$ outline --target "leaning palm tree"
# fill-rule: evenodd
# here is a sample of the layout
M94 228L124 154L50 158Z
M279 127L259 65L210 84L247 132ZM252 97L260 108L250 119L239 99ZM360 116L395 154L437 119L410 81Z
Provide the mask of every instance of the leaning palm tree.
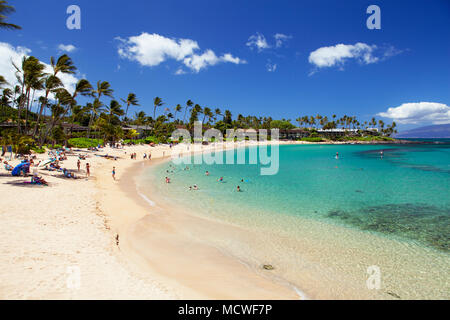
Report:
M53 74L48 75L44 82L45 93L45 97L42 101L38 116L37 124L34 131L34 135L37 135L37 130L40 125L40 120L43 112L48 102L48 97L50 92L55 93L59 89L64 87L62 81L57 77L58 73L70 74L74 74L77 69L72 60L67 54L63 54L55 61L54 57L50 57L50 64L53 70Z
M53 70L55 77L59 72L69 74L74 74L77 69L74 64L72 60L67 54L62 54L64 55L60 56L56 62L55 61L54 57L51 57L50 62L51 62L51 66Z
M190 100L189 99L186 103L185 111L183 119L183 123L185 123L186 119L186 114L188 110L188 109L192 107L194 103Z
M39 81L44 75L43 70L44 72L45 66L38 59L32 56L27 57L23 57L21 67L17 66L13 61L13 66L16 70L15 74L18 81L21 87L21 93L19 97L18 112L18 132L21 133L21 110L26 106L28 110L30 99L30 94L32 89Z
M44 81L44 82L43 86L45 90L45 94L40 101L42 102L40 108L38 115L37 122L37 123L34 130L33 136L35 136L39 127L41 117L44 109L48 103L48 97L51 92L53 92L53 93L58 89L63 87L63 84L61 80L57 77L53 75L49 75Z
M153 118L156 119L156 108L161 106L164 105L164 104L161 98L157 97L155 97L154 100L154 107Z
M176 114L182 110L182 106L179 104L177 104L174 109L175 111L173 115L174 118L176 118Z
M133 93L129 93L127 98L126 100L122 99L121 100L127 105L125 113L125 118L126 118L128 114L128 110L130 105L137 106L139 106L138 100L135 94Z
M0 0L0 28L9 29L13 29L17 30L22 28L21 27L17 25L9 23L6 22L6 16L10 14L15 12L15 8L12 6L7 4L7 1L3 0Z

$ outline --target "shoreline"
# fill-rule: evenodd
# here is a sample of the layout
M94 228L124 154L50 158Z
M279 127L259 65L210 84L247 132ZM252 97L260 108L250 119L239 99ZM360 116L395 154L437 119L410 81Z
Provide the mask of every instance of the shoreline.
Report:
M223 227L182 212L173 212L162 207L158 204L153 205L153 199L146 199L138 192L135 177L148 167L170 160L167 156L166 158L149 161L143 165L139 162L127 169L125 177L120 183L121 192L125 194L130 202L129 206L134 212L140 211L139 218L133 222L120 226L120 249L130 261L137 265L146 273L164 283L169 283L176 293L185 299L294 299L305 298L304 294L298 289L287 283L276 282L266 276L252 269L243 262L229 255L211 244L199 241L189 235L189 226L202 224L206 224L211 227ZM195 152L210 152L204 149Z

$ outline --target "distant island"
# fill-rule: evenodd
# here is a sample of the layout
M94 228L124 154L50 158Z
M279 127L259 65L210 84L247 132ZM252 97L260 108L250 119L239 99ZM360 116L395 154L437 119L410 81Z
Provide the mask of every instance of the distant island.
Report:
M450 138L450 122L449 124L435 125L421 127L398 133L393 137L398 138Z

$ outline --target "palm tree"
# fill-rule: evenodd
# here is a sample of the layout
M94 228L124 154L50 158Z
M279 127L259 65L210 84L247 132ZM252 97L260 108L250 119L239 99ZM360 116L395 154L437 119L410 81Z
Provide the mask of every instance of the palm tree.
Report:
M13 94L12 90L9 88L4 88L2 92L2 96L0 102L1 107L5 109L4 110L3 115L6 116L6 110L10 105L10 99L12 98Z
M173 117L176 118L176 114L182 110L182 106L179 104L178 103L174 109L175 111Z
M3 86L8 84L8 83L4 77L0 75L0 88L3 87Z
M222 113L220 109L218 108L216 108L214 112L216 116L222 115Z
M210 108L206 107L205 107L203 111L204 116L202 122L202 126L204 123L207 116L208 118L208 124L210 120L213 115L212 110Z
M161 98L157 97L155 97L154 100L154 107L153 118L156 119L156 109L157 107L161 107L163 104L164 106L164 104Z
M113 98L113 89L111 89L109 82L105 81L98 81L97 84L97 88L91 92L99 101L102 95L112 98Z
M64 86L61 80L57 77L53 75L51 75L46 78L45 78L43 86L45 90L45 96L42 97L41 102L41 106L38 114L37 123L34 130L33 135L34 137L36 134L40 124L40 120L44 109L48 102L48 97L50 92L54 92L58 89Z
M227 124L231 125L232 121L232 114L230 110L225 110L224 117L224 122Z
M134 93L129 93L127 98L126 100L122 99L121 100L127 105L125 113L125 118L127 117L128 111L130 105L137 106L139 106L137 97L136 96Z
M26 106L28 111L30 99L30 93L33 87L39 83L39 79L43 77L44 75L43 71L45 67L38 59L32 56L22 58L22 63L20 69L16 64L12 63L14 68L16 69L16 77L18 81L21 86L21 95L19 96L18 113L18 132L21 133L21 110Z
M77 82L75 89L72 95L72 100L73 100L70 106L71 111L72 115L72 122L71 126L70 133L72 133L74 122L74 118L73 116L74 110L76 106L76 98L78 95L87 96L93 96L93 88L89 81L85 79L82 79Z
M21 27L17 25L5 22L6 18L6 16L10 14L15 12L15 8L12 6L7 4L7 1L4 0L0 0L0 28L10 29L14 29L16 30L21 29Z
M120 116L124 115L124 112L121 105L115 100L111 100L110 103L109 107L106 107L107 112L108 110L109 115L108 124L110 124L111 123L112 117L116 116L120 117Z
M184 115L183 119L183 123L185 123L186 119L186 114L188 110L188 109L192 107L194 103L190 100L189 99L186 103L186 106Z
M105 81L98 81L97 84L97 88L94 90L92 90L92 94L95 98L91 111L91 116L89 122L89 126L87 134L87 137L91 136L90 135L90 127L92 123L94 116L95 114L96 116L96 111L101 110L101 109L103 105L100 99L103 95L108 97L113 98L113 89L111 89L109 82Z
M59 72L69 74L74 74L77 69L74 64L72 60L67 54L63 54L63 55L59 57L55 64L55 57L51 57L50 61L54 74L55 77Z
M103 105L101 101L97 98L96 98L92 104L88 104L88 111L90 111L90 117L88 126L88 130L87 137L89 137L91 128L94 118L98 116L103 110Z
M146 115L144 111L139 111L141 112L135 113L135 124L139 126L142 125L144 125L146 117Z
M66 74L74 74L77 69L74 64L71 58L67 54L63 54L55 62L55 58L53 57L50 58L50 64L53 70L53 74L48 76L44 81L45 95L45 99L42 100L41 107L38 115L37 124L34 131L33 135L37 135L37 130L40 124L40 120L42 113L48 102L48 97L50 92L54 92L59 89L63 87L63 82L56 76L60 72Z
M57 104L51 106L52 116L51 124L44 137L41 137L40 145L42 146L43 142L46 140L47 136L53 132L53 128L63 119L71 105L74 103L72 96L65 88L61 88L56 91L55 96L57 100Z

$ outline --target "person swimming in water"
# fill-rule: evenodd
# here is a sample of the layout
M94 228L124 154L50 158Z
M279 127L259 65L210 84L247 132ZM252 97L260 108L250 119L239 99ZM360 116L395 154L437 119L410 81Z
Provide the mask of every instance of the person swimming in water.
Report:
M170 183L170 178L166 177L165 176L165 181L166 183Z
M209 171L206 171L205 174L207 176L209 176Z
M241 190L240 186L237 186L237 192L241 192Z
M336 154L335 159L339 159L339 153L337 151Z
M221 177L217 180L220 182L223 182L223 177Z
M383 151L380 151L380 157L382 160L384 153Z
M197 185L194 185L193 188L194 190L198 190L198 189Z

